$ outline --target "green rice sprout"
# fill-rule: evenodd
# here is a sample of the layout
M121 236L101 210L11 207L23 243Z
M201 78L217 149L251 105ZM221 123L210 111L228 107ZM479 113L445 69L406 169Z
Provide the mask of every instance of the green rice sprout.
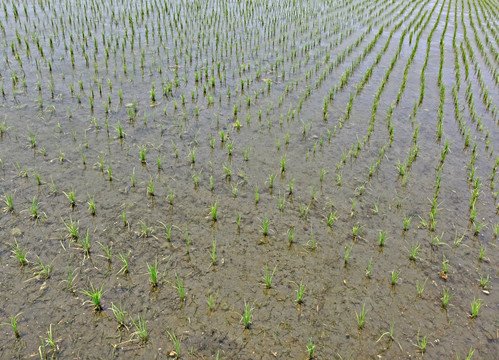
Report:
M281 173L284 173L286 170L286 166L287 162L286 155L284 155L281 159Z
M31 147L36 147L36 134L32 132L29 130L28 129L29 134L29 138Z
M448 245L448 244L442 241L443 233L441 236L437 236L433 237L431 241L431 245L432 247L436 247L444 245Z
M415 261L416 261L416 259L420 249L420 244L418 243L414 244L412 244L411 247L409 257L410 260Z
M480 283L480 287L484 289L487 288L489 282L490 276L490 274L488 274L487 277L484 278L481 274L480 276L479 283Z
M391 273L391 285L394 286L395 286L398 281L400 272L401 271L395 270L394 269Z
M136 183L135 172L135 168L133 168L131 178L131 183L132 185L130 186L135 187Z
M189 151L189 155L188 155L190 159L190 161L193 165L195 162L195 155L196 149L195 147L193 148Z
M91 197L88 193L88 197L89 199L87 203L89 206L89 210L91 214L91 215L95 215L95 206L94 197Z
M75 207L76 205L76 194L74 190L69 190L68 193L64 192L63 192L69 201L71 207Z
M274 275L277 268L277 264L274 268L272 272L269 271L268 265L266 265L264 277L263 278L265 282L266 289L270 289L272 286L272 280Z
M293 244L294 240L294 229L295 231L294 227L290 227L288 230L288 242L290 247Z
M426 283L428 279L428 276L421 285L417 279L416 281L417 295L418 297L422 297Z
M171 233L173 226L174 225L167 225L161 222L159 222L163 227L165 231L166 234L166 238L167 242L171 242Z
M123 129L120 122L119 121L116 128L117 134L118 132L118 137L121 139L125 138L126 134Z
M175 359L179 359L180 357L180 348L181 338L179 338L172 332L171 334L168 330L167 333L170 339L173 343L175 348L174 353L174 357Z
M480 309L483 304L483 300L479 298L478 300L476 299L473 300L471 304L471 312L470 317L472 318L476 318Z
M379 234L379 241L378 243L380 247L382 247L384 246L386 241L387 233L386 231L380 231Z
M280 211L283 211L285 206L285 198L283 195L282 198L280 193L279 191L278 202L278 207Z
M390 339L390 341L393 341L394 339L394 321L393 319L390 328L391 329L387 332L383 333L380 337L376 342L376 343L380 341L385 335L388 335Z
M350 253L353 247L353 242L351 245L347 245L345 248L344 265L346 266L348 263Z
M333 211L335 212L330 213L328 217L327 218L327 225L331 228L332 228L337 219L337 211Z
M496 223L493 228L494 236L496 238L498 237L499 233L499 223Z
M121 218L122 216L123 226L125 227L129 227L129 221L128 223L126 213L123 209L122 215Z
M96 288L95 289L91 283L90 285L90 289L88 290L81 290L80 292L84 295L85 295L91 298L88 302L90 302L93 304L95 313L96 312L98 312L102 311L101 297L103 293L104 284L103 283L100 289Z
M104 257L106 258L108 262L112 262L111 249L109 246L104 245L101 243L97 241L97 243L104 253Z
M255 187L255 193L254 191L255 197L255 205L258 204L259 200L259 198L258 187Z
M456 232L453 244L455 245L453 246L457 248L461 243L464 238L464 234L460 236L457 235L457 230Z
M215 201L214 205L210 207L210 209L211 217L213 221L217 221L218 204L218 203L219 202Z
M87 257L91 256L90 255L90 249L91 247L89 241L89 234L88 230L87 230L84 238L78 238L78 242L84 252L84 256Z
M311 337L308 340L307 346L308 358L308 359L312 359L315 349L316 346L314 344Z
M299 304L302 304L304 301L303 296L304 298L305 286L302 281L299 285L298 283L298 289L296 290L297 294L296 302Z
M252 148L246 147L245 151L243 153L243 160L245 161L249 161L249 156L251 149Z
M28 208L29 213L31 214L30 217L35 220L39 219L44 213L39 211L39 203L36 196L32 199L32 201L29 207Z
M53 337L52 324L49 325L49 329L47 332L48 337L49 338L45 339L45 342L41 339L42 345L44 351L43 352L46 356L47 354L45 350L45 343L46 342L49 345L53 352L53 355L55 355L55 352L57 348Z
M342 174L340 171L337 175L336 184L339 186L343 185L342 184Z
M4 197L2 200L6 206L2 209L4 212L11 211L9 212L14 212L13 197L13 195L4 193Z
M269 225L269 221L266 216L264 219L261 227L264 238L265 237L268 235L269 228L268 230Z
M450 290L448 289L443 288L443 297L441 298L442 302L442 307L443 309L447 309L447 307L450 301L454 296L454 294L449 294Z
M213 238L212 245L212 250L210 255L211 255L212 264L213 266L216 265L217 261L216 256L216 238Z
M231 176L231 168L230 163L228 166L224 164L223 166L225 171L226 176L225 174L226 179L229 178L230 180Z
M168 196L170 206L171 205L173 205L174 201L174 197L175 197L173 192L173 188L172 190L171 188Z
M447 274L449 267L449 261L445 256L445 254L443 254L442 267L442 274Z
M26 246L23 248L20 247L16 239L13 244L9 245L11 246L11 251L14 255L14 256L18 261L20 267L24 267L23 266L28 264L29 263L27 259L27 253Z
M151 286L154 288L158 286L158 263L157 258L154 263L151 265L148 263L146 264L150 275Z
M228 141L226 144L227 154L228 152L229 158L232 154L234 143L234 141Z
M51 188L54 195L57 195L58 193L58 191L54 182L52 178L51 180Z
M419 333L420 335L420 330L418 330L417 337L417 344L415 345L419 350L419 351L422 355L425 352L428 341L427 339L427 335L426 335L422 338L420 338Z
M357 204L355 200L352 200L351 206L351 210L350 217L353 217L355 213L355 209L356 205Z
M140 157L141 163L144 164L146 163L146 158L147 148L144 144L144 146L138 146Z
M188 236L188 232L186 229L185 236L186 252L188 255L189 253L190 243L189 234Z
M121 304L117 306L113 303L111 303L111 309L118 323L118 329L124 328L128 328L127 327L126 323L127 313L125 309Z
M404 219L403 226L403 230L406 231L410 228L409 227L412 217L405 217Z
M357 224L357 225L354 226L352 230L352 237L355 239L358 235L358 233L362 226L361 226Z
M39 264L38 270L34 273L38 276L36 277L46 279L50 278L52 268L52 264L55 259L49 264L48 265L44 264L43 263L41 259L37 256Z
M37 185L40 185L38 186L42 185L42 182L39 174L35 171L33 173L37 182Z
M60 282L65 282L66 284L66 290L71 291L69 292L74 293L74 281L77 276L78 275L74 276L73 275L70 269L69 265L67 265L67 274L68 278L67 280L63 280Z
M472 356L474 355L475 349L474 350L471 346L470 349L465 359L466 360L471 360ZM461 360L460 359L459 355L456 355L457 359L457 360Z
M10 318L10 322L6 323L0 323L0 326L9 326L12 328L15 338L19 338L20 336L17 325L18 317L23 313L21 312L14 316L11 316Z
M104 168L103 164L104 166L105 155L103 155L99 157L99 163L98 163L100 171L103 172Z
M177 290L179 294L180 301L183 302L185 299L185 292L183 284L181 279L179 278L177 274L175 274L176 279L176 283L175 287Z
M245 327L245 329L249 329L252 323L252 316L254 308L255 307L253 307L245 301L244 304L244 310L241 319Z
M273 189L274 185L275 174L270 174L269 181L269 188L272 189Z
M367 278L371 278L372 275L373 263L372 257L371 257L368 263L366 270L366 276Z
M151 227L147 226L147 225L144 221L140 220L139 222L141 229L139 236L145 238L150 237L154 231L155 230Z
M217 294L214 295L210 293L208 296L207 302L209 307L210 312L214 311L216 307L216 302Z
M311 238L307 241L306 246L308 248L311 250L316 250L317 246L317 244L314 236L313 229L311 226L310 237Z
M160 155L158 155L156 160L157 164L158 171L160 171L162 168L162 156Z
M481 261L485 260L484 259L484 257L486 250L487 249L482 246L480 249L478 260Z
M125 255L124 253L120 253L119 256L123 264L122 268L119 270L117 274L123 273L125 276L129 274L129 265L128 261L131 251L130 251Z
M359 329L361 329L364 327L365 319L367 314L367 310L365 310L365 305L364 303L362 309L358 314L356 311L357 324Z
M474 236L478 236L481 230L487 226L486 224L479 221L474 221L476 222L473 222L474 231L473 232Z
M288 184L288 190L290 196L292 194L294 189L294 185L295 179L293 178Z
M147 343L148 337L148 333L145 320L144 321L143 317L139 314L136 322L131 316L130 319L135 328L135 333L134 331L131 335L131 339L137 339L141 342L143 343Z
M242 215L239 213L237 213L236 216L236 222L238 231L240 231L241 227Z
M151 196L155 196L155 185L151 178L149 182L148 181L147 190L147 194Z

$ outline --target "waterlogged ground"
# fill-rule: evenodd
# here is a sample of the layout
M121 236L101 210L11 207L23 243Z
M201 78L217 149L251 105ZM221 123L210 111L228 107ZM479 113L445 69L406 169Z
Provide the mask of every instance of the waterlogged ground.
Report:
M241 3L237 1L22 1L4 0L0 14L0 167L2 207L0 226L0 358L81 358L290 359L457 358L492 359L497 356L499 331L497 178L499 131L497 124L499 43L497 0L385 1L282 1ZM95 309L89 293L101 291L101 308ZM150 281L157 262L157 286ZM121 324L114 314L123 311Z

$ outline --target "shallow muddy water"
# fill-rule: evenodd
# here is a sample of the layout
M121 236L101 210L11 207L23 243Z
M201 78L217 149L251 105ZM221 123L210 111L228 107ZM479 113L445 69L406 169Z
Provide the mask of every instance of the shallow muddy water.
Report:
M453 358L494 359L499 348L498 193L495 174L498 166L498 41L497 1L311 1L237 2L80 1L44 0L37 2L6 0L0 12L0 175L2 206L0 224L0 358L152 359L161 358L210 359L362 359ZM95 308L89 293L101 291L101 308ZM150 273L157 263L157 283L153 286ZM118 308L124 311L122 324L115 315ZM480 308L472 315L472 302Z

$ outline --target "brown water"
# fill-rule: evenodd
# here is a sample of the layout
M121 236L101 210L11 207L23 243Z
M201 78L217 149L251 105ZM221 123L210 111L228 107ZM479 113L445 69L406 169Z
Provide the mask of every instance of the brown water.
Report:
M182 359L238 359L307 358L309 339L314 346L314 359L431 358L465 358L472 347L475 358L493 359L498 350L498 255L495 231L498 220L494 168L499 132L497 125L497 31L495 2L366 2L232 2L69 2L49 0L36 3L5 1L1 17L0 83L5 94L0 99L0 171L3 200L12 195L14 211L6 206L0 218L0 323L0 358L175 358L175 347L167 332L179 338ZM440 139L438 133L440 98L440 40L443 44L442 83L445 96ZM83 292L102 286L102 311L96 311ZM139 314L146 321L147 342L140 341L134 325ZM111 304L127 309L125 326L119 328ZM159 285L152 288L148 267L158 260ZM17 242L29 262L21 267L12 250ZM245 304L254 309L248 330L241 319ZM407 162L416 143L418 152L402 177L397 166ZM79 242L69 236L64 223L79 225ZM470 317L472 300L484 300L476 318ZM474 214L469 204L476 181L478 188ZM452 297L446 309L441 308L444 288ZM359 92L356 88L372 65L371 76ZM266 266L273 275L271 288L265 288ZM368 313L360 330L357 317L363 307ZM67 289L68 266L74 278L73 292ZM462 128L454 104L452 86L456 89ZM39 218L31 217L30 206L36 198ZM15 338L10 319L16 315L19 337ZM423 69L425 79L423 101L418 105ZM303 303L297 304L297 289L304 284ZM178 293L177 275L186 291L183 300ZM433 230L430 215L433 200L437 208ZM48 278L41 273L40 261L51 269ZM218 203L217 221L212 220L210 208ZM87 254L82 244L88 231L90 250ZM386 232L385 246L379 247L379 232ZM51 325L55 349L46 340ZM129 273L124 273L122 258L128 256ZM414 261L409 258L412 247L420 246ZM89 197L95 201L95 216L89 211ZM392 286L392 272L400 271L398 281ZM74 191L76 202L72 207L67 195ZM480 287L480 279L490 275L487 286ZM269 221L268 235L263 234L264 219ZM294 229L294 243L289 244L289 229ZM142 163L139 148L148 149ZM163 224L172 229L169 242ZM428 342L423 355L421 348L424 337ZM425 283L420 297L416 285ZM464 54L470 69L466 78ZM328 227L331 212L337 220ZM450 150L440 161L447 142ZM103 247L110 249L111 261L106 256ZM372 259L371 277L365 274ZM443 259L450 267L443 274ZM393 339L387 334L393 322ZM215 265L212 258L215 238Z

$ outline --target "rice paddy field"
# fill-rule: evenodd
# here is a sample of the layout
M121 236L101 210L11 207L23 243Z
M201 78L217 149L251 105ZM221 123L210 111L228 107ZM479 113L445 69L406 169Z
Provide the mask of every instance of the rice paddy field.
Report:
M497 359L499 348L499 287L498 216L499 116L499 3L495 0L359 0L189 1L1 0L0 19L0 359L311 359Z

